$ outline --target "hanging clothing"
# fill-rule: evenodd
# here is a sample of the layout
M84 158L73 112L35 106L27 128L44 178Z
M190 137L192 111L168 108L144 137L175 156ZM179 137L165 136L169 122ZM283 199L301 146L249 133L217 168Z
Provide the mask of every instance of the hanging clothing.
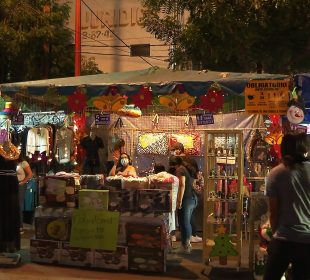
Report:
M85 136L80 142L80 145L84 148L86 153L86 157L85 157L81 173L84 174L94 175L96 174L103 173L103 170L101 170L100 165L99 154L98 152L100 148L104 148L104 145L102 139L97 136L93 139L89 136Z
M56 157L58 162L62 164L70 162L72 153L74 152L74 133L72 129L66 127L62 127L56 131L55 140L54 153Z
M16 173L16 161L6 160L0 155L0 178L1 182L0 189L0 252L14 252L20 250L20 234L19 230L20 226L19 203L18 188L18 181Z
M35 208L38 204L37 180L34 178L32 178L26 185L24 201L24 207L23 211L30 212L34 212Z
M31 154L33 155L37 151L41 153L46 151L46 156L50 155L49 154L49 146L50 148L49 139L49 131L46 127L42 127L31 128L28 132L27 139L27 143L26 150L27 154Z

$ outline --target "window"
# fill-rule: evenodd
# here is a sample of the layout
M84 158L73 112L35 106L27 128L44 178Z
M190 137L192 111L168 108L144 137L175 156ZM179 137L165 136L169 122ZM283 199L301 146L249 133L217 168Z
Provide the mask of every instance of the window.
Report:
M130 47L131 53L130 51L130 56L144 56L149 57L150 55L150 44L138 44L134 45L131 45Z

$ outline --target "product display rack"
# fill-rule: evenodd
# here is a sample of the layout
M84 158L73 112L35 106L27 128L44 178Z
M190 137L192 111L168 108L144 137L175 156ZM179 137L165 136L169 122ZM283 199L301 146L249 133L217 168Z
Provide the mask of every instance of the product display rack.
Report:
M242 130L212 130L205 133L205 177L204 208L203 231L203 261L207 266L206 271L211 271L212 267L231 267L239 269L241 265L242 231L241 222L242 224L242 209L243 163L244 159L243 154L243 134Z

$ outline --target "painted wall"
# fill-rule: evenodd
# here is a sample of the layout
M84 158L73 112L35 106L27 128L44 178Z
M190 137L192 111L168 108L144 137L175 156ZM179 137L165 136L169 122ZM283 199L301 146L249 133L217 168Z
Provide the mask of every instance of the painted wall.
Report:
M139 24L139 19L142 14L142 8L139 0L84 0L87 6L81 0L81 13L82 55L88 57L94 57L99 68L104 72L113 72L135 70L148 68L151 65L167 68L168 64L167 60L168 56L169 47L165 46L163 42L157 40ZM139 57L130 57L130 50L127 46L134 44L150 44L150 57L144 57L150 64L144 61ZM71 12L71 17L67 27L75 31L75 0L70 0ZM67 2L64 0L59 0L60 3ZM116 37L113 33L114 32L121 40Z

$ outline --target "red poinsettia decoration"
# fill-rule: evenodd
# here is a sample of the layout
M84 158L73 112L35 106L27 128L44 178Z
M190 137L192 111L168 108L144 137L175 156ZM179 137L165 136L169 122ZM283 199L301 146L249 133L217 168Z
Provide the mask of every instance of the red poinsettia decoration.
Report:
M72 95L68 96L68 105L71 111L76 112L80 112L84 111L87 105L86 100L86 95L80 91L75 91Z
M132 96L131 95L132 101L136 106L137 106L142 109L147 108L150 104L151 106L152 100L152 91L147 87L143 86L138 93Z
M211 87L206 94L200 97L201 104L200 107L204 109L207 109L209 112L214 113L218 112L218 110L222 108L224 103L224 98L222 93L221 90L216 89Z

